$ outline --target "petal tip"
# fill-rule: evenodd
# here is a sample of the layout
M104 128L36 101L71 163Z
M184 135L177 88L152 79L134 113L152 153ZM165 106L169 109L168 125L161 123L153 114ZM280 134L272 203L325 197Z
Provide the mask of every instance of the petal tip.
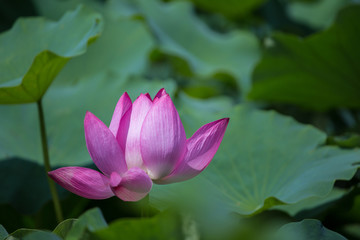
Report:
M122 106L124 104L121 102L131 102L131 99L128 93L126 92L124 92L120 97L117 103L118 106L119 102Z
M94 118L96 118L96 116L91 112L87 110L85 115L84 122L85 123L89 121Z
M224 122L229 123L230 119L231 118L223 118L216 121L219 122Z
M230 120L230 118L222 118L224 119L220 119L220 121L225 122L225 123L227 126Z
M122 98L124 96L126 98L130 98L129 94L125 91L122 95Z
M55 171L57 170L55 170L47 172L47 175L51 178L53 179L55 174Z
M156 101L160 98L167 95L169 96L169 95L164 88L161 88L155 96L153 101Z
M152 99L149 93L145 93L147 94L144 94L148 99L152 101Z

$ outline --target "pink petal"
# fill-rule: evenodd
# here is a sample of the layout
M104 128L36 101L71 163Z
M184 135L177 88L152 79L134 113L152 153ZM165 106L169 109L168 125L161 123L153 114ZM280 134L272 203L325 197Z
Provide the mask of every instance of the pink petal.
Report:
M118 135L118 130L120 125L123 124L121 120L126 112L131 108L132 104L131 100L126 91L120 98L115 108L112 118L109 128L112 133L116 136Z
M152 102L147 95L142 94L134 101L131 112L131 116L129 116L130 124L128 128L125 146L125 157L127 165L129 169L133 167L143 167L143 162L140 151L140 135L141 127L146 116L152 105ZM123 129L123 126L120 126L120 129ZM125 131L126 129L122 130Z
M122 178L119 173L116 172L112 172L110 176L110 178L109 183L111 187L117 187L120 183L122 179Z
M163 96L168 95L164 88L160 89L154 98L154 101L156 101Z
M152 101L152 99L149 93L145 93L147 94L144 94L148 99Z
M80 167L63 167L50 172L48 174L53 180L61 186L73 193L85 198L94 199L105 199L114 196L114 194L111 189L109 185L109 179L99 172L91 169Z
M119 185L117 187L113 187L112 189L115 195L121 199L125 201L137 201L145 197L150 191L152 186L152 182L148 175L142 169L138 168L134 168L130 169L123 175Z
M89 112L87 112L84 120L85 138L88 151L91 157L95 164L106 176L110 176L111 173L115 171L116 172L123 173L127 171L127 167L124 158L124 154L119 145L115 137L105 124L94 115Z
M225 118L207 124L198 129L191 138L187 140L187 151L183 159L169 176L159 180L155 183L163 184L182 181L195 177L197 175L206 168L211 161L217 150L223 138L226 128L230 119Z
M183 156L185 150L186 138L185 132L179 116L173 103L168 95L164 95L155 102L146 117L143 124L140 137L141 154L146 167L147 167L149 176L153 179L159 179L169 174L174 168L176 164Z

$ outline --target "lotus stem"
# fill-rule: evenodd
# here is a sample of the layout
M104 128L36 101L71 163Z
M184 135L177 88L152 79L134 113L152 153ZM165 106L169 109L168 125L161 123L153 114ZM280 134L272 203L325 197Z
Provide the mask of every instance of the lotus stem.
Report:
M43 154L43 158L45 170L45 172L48 182L50 190L52 197L54 208L57 220L59 223L63 220L63 216L62 212L59 198L58 193L56 189L55 183L51 180L47 173L52 170L51 169L49 157L48 146L47 141L45 124L44 115L42 104L42 99L40 99L37 103L39 117L40 129L42 146Z

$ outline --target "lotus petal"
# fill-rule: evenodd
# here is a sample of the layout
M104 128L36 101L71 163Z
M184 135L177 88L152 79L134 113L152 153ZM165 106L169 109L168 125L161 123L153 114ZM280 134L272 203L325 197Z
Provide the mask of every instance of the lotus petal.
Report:
M125 157L127 165L129 169L133 167L138 167L143 168L143 162L142 157L140 151L140 135L141 127L146 116L152 105L151 97L150 99L146 94L142 94L134 101L133 105L130 118L130 123L127 132L125 147ZM123 129L123 126L121 126L121 131L126 131L126 129Z
M109 185L109 179L99 172L88 168L80 167L63 167L50 172L48 174L53 180L61 186L73 193L88 199L105 199L114 196L114 194L111 189Z
M184 155L186 145L186 137L184 129L177 111L169 95L164 95L155 102L145 118L141 131L140 138L141 154L149 175L153 179L159 179L167 175L175 168L176 164Z
M152 185L152 181L149 177L146 172L139 168L132 168L126 172L121 178L121 180L118 186L111 188L116 196L125 201L137 201L143 198L150 192Z
M121 173L125 173L127 169L126 163L124 158L124 154L119 145L115 137L106 125L100 120L96 116L89 112L87 112L84 121L85 137L87 148L92 159L95 164L106 176L110 176L111 173L115 171Z
M169 176L155 182L161 184L177 182L187 180L193 178L205 169L211 161L217 151L220 144L222 140L229 121L228 117L207 124L198 129L191 138L187 140L187 150L185 155L183 159Z

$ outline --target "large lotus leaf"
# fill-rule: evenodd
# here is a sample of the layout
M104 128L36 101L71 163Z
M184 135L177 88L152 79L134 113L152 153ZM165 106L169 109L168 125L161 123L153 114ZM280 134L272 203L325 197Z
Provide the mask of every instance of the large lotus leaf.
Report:
M232 110L233 106L232 99L226 96L222 96L205 99L201 99L195 98L189 96L183 92L179 92L177 97L174 101L178 111L181 117L182 122L186 130L187 138L190 138L191 136L200 126L212 121L225 117L224 112L228 112Z
M53 233L45 231L33 229L20 229L11 234L6 238L3 239L16 240L62 240L60 237Z
M354 5L341 11L336 21L331 28L327 30L304 39L295 36L284 34L277 34L274 36L272 46L267 49L263 58L254 71L253 77L254 81L252 89L249 95L250 99L296 104L318 110L325 110L336 107L360 107L360 72L358 66L360 59L360 24L360 5Z
M222 1L212 0L192 0L193 3L199 7L206 10L218 13L221 13L229 17L234 18L248 14L252 10L261 5L266 0L244 0L240 1L236 0L226 0Z
M112 17L116 18L120 16L131 16L137 12L134 6L134 2L131 0L109 0L105 1L91 0L65 0L67 1L59 0L33 0L38 12L43 16L45 16L51 19L56 19L60 17L63 13L70 9L74 8L80 4L85 5L108 17Z
M211 30L193 14L192 6L189 2L179 1L167 3L163 3L157 0L152 1L142 0L137 0L138 6L158 38L159 42L159 48L164 52L168 54L183 58L189 63L190 67L195 74L204 77L208 77L217 73L224 73L230 75L239 81L240 85L244 91L248 90L250 86L250 75L259 57L259 48L257 38L251 33L244 30L239 30L226 34L217 33Z
M97 75L93 78L82 81L70 86L55 86L51 87L43 102L46 122L51 164L55 166L80 165L85 165L92 162L86 148L83 129L83 122L85 114L87 110L92 112L100 118L104 123L109 124L116 104L123 92L127 91L133 100L141 93L149 92L153 97L160 88L164 87L172 94L175 88L173 81L152 81L137 79L124 79L114 75ZM30 104L13 106L7 105L0 106L0 159L12 156L16 156L42 164L42 157L39 126L36 106Z
M62 70L54 84L59 84L77 81L98 74L102 74L105 72L119 74L125 77L134 74L139 75L143 73L147 62L148 54L154 46L154 41L152 36L146 27L144 22L136 19L130 18L129 14L122 14L125 8L122 1L110 1L105 4L101 4L97 1L71 0L67 1L51 0L49 1L37 0L37 5L41 12L48 16L56 16L63 12L68 8L75 6L81 2L85 3L90 7L102 13L105 22L103 31L100 38L93 44L89 48L87 52L82 56L71 60Z
M313 219L306 219L300 222L290 223L285 225L279 229L275 238L272 239L276 240L289 240L287 239L296 240L346 240L346 238L337 233L326 228L322 225L320 221Z
M281 210L287 212L290 216L294 216L300 212L303 211L309 211L314 208L316 208L335 201L339 199L349 192L349 191L343 189L335 188L330 192L330 193L325 196L318 197L320 196L312 197L308 198L294 204L286 205L278 205L273 207L272 209L276 209Z
M116 18L120 16L127 17L133 16L139 13L139 12L134 1L132 0L108 0L105 5L104 7L104 11L109 17Z
M22 228L18 229L10 234L8 238L15 240L18 240L23 239L28 235L34 233L40 233L43 231L36 229L29 229L25 228Z
M206 170L194 179L190 181L171 185L161 186L155 185L150 195L155 206L163 205L168 201L189 201L185 199L200 198L204 202L218 198L229 210L243 214L250 214L264 210L279 204L291 204L315 196L326 196L331 190L336 179L350 179L356 172L360 158L360 153L359 149L345 150L330 146L323 146L326 140L326 135L312 126L299 124L291 118L280 115L272 111L260 111L238 106L227 115L223 112L223 117L230 116L230 123L220 147L213 160ZM186 188L189 193L196 193L190 197L181 198ZM198 194L201 188L202 196ZM209 115L203 114L204 119Z
M65 0L67 1L59 0L33 0L36 8L40 15L45 16L51 19L55 19L60 18L62 14L68 10L76 7L81 4L91 8L98 12L99 12L107 17L112 17L116 18L120 16L126 17L127 16L131 16L137 12L134 6L134 2L131 0L109 0L105 1L91 0Z
M84 237L88 231L95 231L108 226L99 208L95 208L89 210L84 213L77 219L68 219L62 222L55 228L53 232L48 232L36 229L30 229L22 228L15 231L9 235L11 239L17 240L18 239L39 240L37 239L52 240L58 240L62 239L71 240L85 239Z
M149 240L153 239L166 240L177 240L185 239L182 230L183 230L182 223L180 217L176 215L169 212L165 212L151 218L131 219L122 219L112 222L107 228L99 230L90 235L90 239L102 240Z
M34 5L34 6L39 14L39 15L44 16L50 19L57 19L61 17L64 13L70 9L74 9L75 8L79 5L85 5L98 12L101 12L102 4L100 1L94 0L65 0L67 1L59 0L34 0L32 1Z
M336 0L320 0L313 2L300 2L298 1L290 2L287 7L287 12L290 18L302 23L307 24L312 27L317 28L324 28L330 26L334 20L339 10L343 7L351 2L351 0L344 0L340 1Z
M53 233L49 232L41 231L37 231L39 232L34 232L27 235L23 238L20 239L27 240L63 240L60 237Z
M75 10L67 13L57 22L50 21L43 18L33 18L21 19L16 22L12 29L0 35L0 54L2 57L0 61L0 103L25 103L38 101L43 95L53 80L69 59L84 53L89 41L93 41L99 34L102 27L100 15L84 7L80 7Z
M146 28L143 22L136 20L123 17L114 19L106 18L106 22L102 35L95 43L91 45L86 53L82 56L78 58L72 59L60 74L55 84L60 84L69 81L76 81L99 74L108 73L125 76L124 77L135 74L139 75L144 71L147 61L147 56L154 45L154 42L152 37Z

